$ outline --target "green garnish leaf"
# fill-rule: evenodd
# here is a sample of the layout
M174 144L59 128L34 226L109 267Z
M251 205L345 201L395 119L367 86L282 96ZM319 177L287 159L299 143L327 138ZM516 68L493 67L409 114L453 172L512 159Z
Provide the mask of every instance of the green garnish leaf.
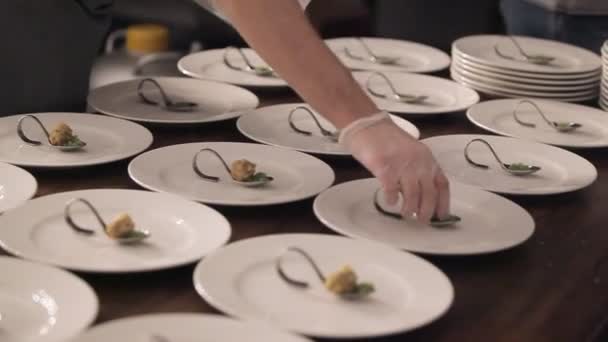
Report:
M274 178L270 176L265 173L261 172L257 173L256 173L244 181L249 182L269 182L273 180Z
M529 166L525 164L521 163L512 163L514 164L510 164L509 169L512 170L517 171L521 171L528 170L529 168Z
M73 147L82 146L87 145L76 135L74 135L70 137L70 139L62 146L66 146Z

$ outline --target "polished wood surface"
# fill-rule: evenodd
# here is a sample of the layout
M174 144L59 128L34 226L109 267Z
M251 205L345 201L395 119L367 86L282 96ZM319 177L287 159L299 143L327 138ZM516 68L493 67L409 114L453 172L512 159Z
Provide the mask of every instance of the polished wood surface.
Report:
M508 197L530 211L536 222L537 230L534 236L522 246L496 254L467 257L426 257L448 275L455 285L455 303L447 314L435 323L410 333L378 339L379 341L608 341L608 155L605 149L576 151L592 162L599 170L598 180L588 189L564 195L531 197ZM193 288L192 275L194 264L181 268L153 273L125 275L102 275L80 274L96 291L100 298L100 311L97 323L141 314L171 312L217 312L200 298ZM313 216L312 199L287 205L263 208L216 208L228 218L233 227L232 241L266 234L301 232L333 234ZM73 190L96 188L117 188L140 189L127 175L127 161L97 167L64 171L32 171L39 181L38 196ZM163 128L150 126L155 138L152 148L181 143L208 141L248 141L238 133L234 120L200 127ZM438 135L462 133L484 133L468 122L463 113L411 120L420 128L423 138ZM360 165L350 159L324 159L336 170L336 183L370 176ZM262 96L265 104L295 100L294 95L280 93Z

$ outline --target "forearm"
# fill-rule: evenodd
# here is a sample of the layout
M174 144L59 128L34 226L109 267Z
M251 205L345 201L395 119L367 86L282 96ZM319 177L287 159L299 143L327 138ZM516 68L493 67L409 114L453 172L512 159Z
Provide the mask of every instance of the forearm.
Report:
M340 128L344 127L354 120L378 112L378 109L352 77L350 73L320 39L296 1L276 0L214 0L215 4L229 19L245 39L294 89L298 94L316 110Z

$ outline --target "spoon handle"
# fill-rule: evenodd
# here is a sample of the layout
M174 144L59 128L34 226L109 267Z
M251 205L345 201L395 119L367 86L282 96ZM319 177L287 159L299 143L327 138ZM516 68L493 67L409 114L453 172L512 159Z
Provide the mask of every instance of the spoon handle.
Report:
M223 61L225 65L234 70L241 71L245 71L249 70L250 71L255 69L255 67L251 62L244 52L239 48L232 46L228 46L230 47L226 47L223 56ZM232 63L229 58L229 52L235 50L236 50L241 57L242 59L245 63L247 67L246 69L243 68L233 64Z
M27 119L31 119L35 121L39 126L42 130L47 138L47 140L51 145L50 135L48 131L41 121L37 117L33 115L23 115L18 121L17 128L17 132L20 139L29 144L34 145L39 145L43 144L39 141L28 138L25 134L23 130L23 122Z
M226 171L230 176L232 178L231 170L227 163L221 156L218 152L212 149L208 148L204 148L196 153L192 161L192 166L193 170L197 175L206 180L214 182L218 182L220 179L219 177L207 175L199 168L198 163L199 156L204 152L210 153L219 159L222 165Z
M484 169L489 169L489 166L484 164L479 163L472 160L469 155L469 149L472 144L476 142L482 143L484 145L488 148L502 169L507 170L507 168L498 155L494 149L486 140L482 139L472 139L466 146L464 152L464 156L468 163L476 167Z
M150 78L146 78L141 80L138 86L137 90L139 98L145 103L152 105L158 106L160 104L155 101L150 99L144 94L143 89L146 83L150 83L156 87L159 91L161 95L162 101L164 106L167 107L171 106L172 102L167 95L164 90L161 86L155 79Z
M536 127L536 125L535 124L526 122L522 120L518 117L518 111L523 104L527 104L531 105L542 118L549 126L554 127L552 123L546 116L539 106L534 102L530 100L526 99L519 101L518 103L513 111L513 116L515 120L515 121L524 126L531 127Z
M290 111L288 118L289 124L292 129L296 132L308 136L312 135L311 131L302 130L296 126L293 120L295 114L299 111L304 111L312 118L316 125L324 136L332 136L335 134L323 127L316 116L308 107L304 106L299 106Z
M283 261L284 256L290 252L296 253L304 257L304 258L311 266L315 272L320 282L325 283L325 277L321 271L319 267L310 255L302 249L298 247L289 247L284 253L277 258L275 266L277 272L281 279L282 279L289 284L301 288L307 288L310 286L308 282L294 279L287 275L284 270L282 261Z
M95 207L88 201L84 199L80 198L76 198L69 201L66 205L64 212L64 217L67 224L73 229L78 232L90 235L94 234L94 230L81 227L74 220L71 215L71 209L75 203L81 203L90 209L103 229L105 230L106 224L101 216Z

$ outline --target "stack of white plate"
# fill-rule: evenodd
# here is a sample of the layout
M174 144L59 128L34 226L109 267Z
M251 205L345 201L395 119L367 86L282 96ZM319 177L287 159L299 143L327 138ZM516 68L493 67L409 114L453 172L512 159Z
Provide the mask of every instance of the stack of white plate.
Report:
M486 94L496 97L528 97L572 102L587 101L597 97L599 90L597 85L601 77L601 60L598 55L590 51L570 45L554 41L526 37L491 35L478 35L461 38L452 44L452 60L451 75L453 79L462 84ZM540 55L554 58L546 64L535 64L532 57ZM521 47L522 52L517 48L516 43ZM528 59L522 53L528 54Z
M603 110L608 111L608 41L606 41L602 49L603 72L602 76L601 89L601 94L599 104Z

